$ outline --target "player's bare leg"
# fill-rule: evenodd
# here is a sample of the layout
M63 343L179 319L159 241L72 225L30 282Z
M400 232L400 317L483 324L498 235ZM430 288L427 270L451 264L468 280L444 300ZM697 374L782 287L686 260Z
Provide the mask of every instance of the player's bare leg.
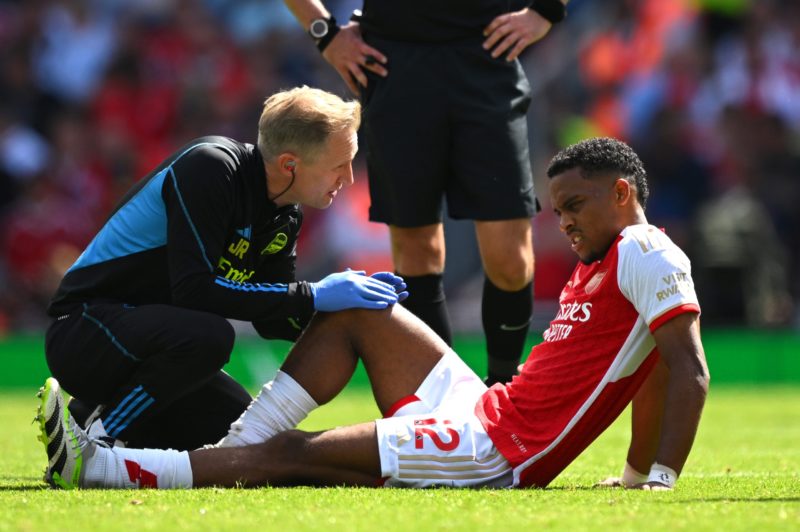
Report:
M228 433L217 445L221 447L235 447L261 443L284 431L295 428L312 410L329 401L343 389L352 376L359 358L363 361L372 385L374 395L381 412L385 413L399 400L413 394L433 367L448 349L447 345L416 317L397 304L383 311L352 310L317 314L293 348L275 379L267 383L239 419L232 424Z
M340 392L351 378L359 358L363 361L379 408L383 414L398 400L414 393L449 347L420 320L401 306L397 305L383 311L363 310L350 310L334 313L317 315L289 354L281 369L290 375L320 404L326 403Z
M377 404L382 413L386 413L397 401L413 394L448 349L445 343L417 318L399 305L383 311L352 310L316 316L291 351L281 370L288 375L318 404L324 404L337 395L351 378L359 358L364 362ZM215 485L230 486L242 482L249 485L309 483L363 485L374 485L380 473L380 464L374 422L312 434L292 430L280 432L261 444L244 447L201 450L190 454L195 486ZM270 399L272 389L264 393L264 399Z
M367 423L315 433L310 433L294 430L281 433L262 444L233 448L220 448L194 451L189 453L192 469L194 487L220 486L231 487L239 485L249 487L268 485L326 485L375 486L380 476L380 463L375 424Z
M360 357L367 371L379 409L384 413L399 400L414 393L448 348L445 343L417 318L399 305L383 311L352 310L316 316L291 351L281 370L292 377L319 405L328 402L340 392L350 379ZM309 483L363 485L374 485L381 473L374 422L320 433L305 433L298 431L283 431L263 443L248 447L203 450L190 453L195 486L217 485L230 486L243 482L248 485Z

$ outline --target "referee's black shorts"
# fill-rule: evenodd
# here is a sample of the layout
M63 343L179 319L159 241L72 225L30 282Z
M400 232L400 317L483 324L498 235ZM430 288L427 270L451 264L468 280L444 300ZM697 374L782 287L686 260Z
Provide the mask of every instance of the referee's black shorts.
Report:
M530 85L518 61L508 62L502 57L494 59L481 47L482 39L445 43L411 43L385 40L366 35L366 41L387 56L389 74L385 79L370 73L368 86L361 95L364 107L362 136L365 146L371 198L370 219L401 227L416 227L440 222L442 218L442 199L446 198L451 218L488 221L532 217L536 210L528 143L526 114L530 101Z

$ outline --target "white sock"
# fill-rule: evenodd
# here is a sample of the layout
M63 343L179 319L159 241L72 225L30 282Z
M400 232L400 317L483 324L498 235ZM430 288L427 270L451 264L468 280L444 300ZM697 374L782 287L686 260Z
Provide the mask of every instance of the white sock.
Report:
M245 412L231 426L227 435L217 443L217 447L235 447L264 442L281 432L295 428L308 414L319 406L312 397L289 375L279 370L274 380L265 384L259 394L251 403Z
M97 445L93 455L87 458L84 464L84 474L81 486L87 488L116 488L125 489L148 488L170 489L177 488L191 488L193 477L188 452L172 450L108 448Z
M85 431L90 440L100 440L106 443L112 444L116 448L122 448L126 446L122 440L118 440L108 435L105 429L102 419L98 417L87 427Z

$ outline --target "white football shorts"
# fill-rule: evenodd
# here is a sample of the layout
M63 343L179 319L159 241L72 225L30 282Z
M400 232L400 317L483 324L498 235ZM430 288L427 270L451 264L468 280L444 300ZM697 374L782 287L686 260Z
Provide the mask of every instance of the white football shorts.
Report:
M453 351L449 351L437 364L422 383L414 395L399 402L399 407L388 418L376 420L378 442L384 486L423 488L437 486L464 487L510 487L513 482L512 468L497 450L474 412L476 403L487 388L483 382Z

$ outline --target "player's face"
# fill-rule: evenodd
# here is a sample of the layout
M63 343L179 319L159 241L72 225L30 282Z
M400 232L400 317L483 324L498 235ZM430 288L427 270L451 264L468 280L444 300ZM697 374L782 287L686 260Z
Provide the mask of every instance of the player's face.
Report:
M312 207L322 209L329 207L340 190L353 184L352 162L357 152L357 136L354 130L349 129L332 134L314 162L306 162L300 159L296 171L297 177L295 185L298 203Z
M587 179L582 177L577 167L551 178L550 185L551 202L555 213L559 218L561 231L565 233L573 250L585 264L602 259L625 225L621 221L621 216L618 198L619 192L616 178L603 176Z

